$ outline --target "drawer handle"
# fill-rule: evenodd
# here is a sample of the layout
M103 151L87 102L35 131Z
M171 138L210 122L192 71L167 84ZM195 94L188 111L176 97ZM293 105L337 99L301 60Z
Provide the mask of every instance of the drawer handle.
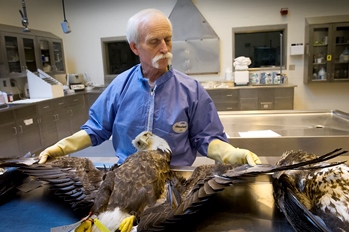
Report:
M78 101L77 97L75 100L74 98L74 102Z
M45 106L42 108L46 109L50 108L50 106Z
M13 134L16 135L17 135L17 128L15 127L13 127L15 133Z
M62 102L58 103L58 105L63 105L64 103L65 102Z
M229 94L225 96L229 97L232 97L234 95L231 94Z
M20 130L20 133L23 133L23 129L21 125L19 126Z

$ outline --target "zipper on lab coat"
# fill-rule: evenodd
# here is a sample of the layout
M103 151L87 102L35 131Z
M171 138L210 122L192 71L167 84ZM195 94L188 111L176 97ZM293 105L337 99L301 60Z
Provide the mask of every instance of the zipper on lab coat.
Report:
M150 94L149 105L148 116L147 131L148 131L152 132L153 124L154 113L155 97L155 93L156 85L152 88L151 89Z

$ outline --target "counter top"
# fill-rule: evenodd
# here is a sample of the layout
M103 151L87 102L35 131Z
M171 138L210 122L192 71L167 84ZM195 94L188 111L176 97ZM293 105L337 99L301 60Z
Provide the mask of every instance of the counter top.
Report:
M39 99L27 99L32 101L24 101L25 99L21 100L17 102L15 101L6 105L2 105L1 109L0 107L0 112L6 111L8 110L12 110L20 108L33 104L37 104L37 103L46 101L51 100L58 99L71 96L84 94L99 94L105 89L103 88L99 88L95 90L85 91L77 91L73 93L65 94L64 96L55 98Z
M250 89L267 88L292 88L297 87L297 85L285 84L274 84L272 85L256 85L238 86L230 86L232 87L227 86L221 87L222 86L216 87L212 87L212 88L203 86L207 90L214 90L231 89Z

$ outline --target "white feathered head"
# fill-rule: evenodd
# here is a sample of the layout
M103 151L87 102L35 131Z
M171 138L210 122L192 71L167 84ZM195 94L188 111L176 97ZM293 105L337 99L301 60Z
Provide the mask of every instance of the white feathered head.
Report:
M132 142L133 146L139 151L162 150L161 151L171 154L171 150L167 142L163 139L149 131L144 131L137 135L136 137Z

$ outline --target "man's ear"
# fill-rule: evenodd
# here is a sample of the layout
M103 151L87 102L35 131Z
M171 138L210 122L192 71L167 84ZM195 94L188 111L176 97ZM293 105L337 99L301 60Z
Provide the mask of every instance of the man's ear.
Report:
M138 49L136 43L132 42L131 42L129 46L130 46L130 48L133 52L135 55L139 55Z

